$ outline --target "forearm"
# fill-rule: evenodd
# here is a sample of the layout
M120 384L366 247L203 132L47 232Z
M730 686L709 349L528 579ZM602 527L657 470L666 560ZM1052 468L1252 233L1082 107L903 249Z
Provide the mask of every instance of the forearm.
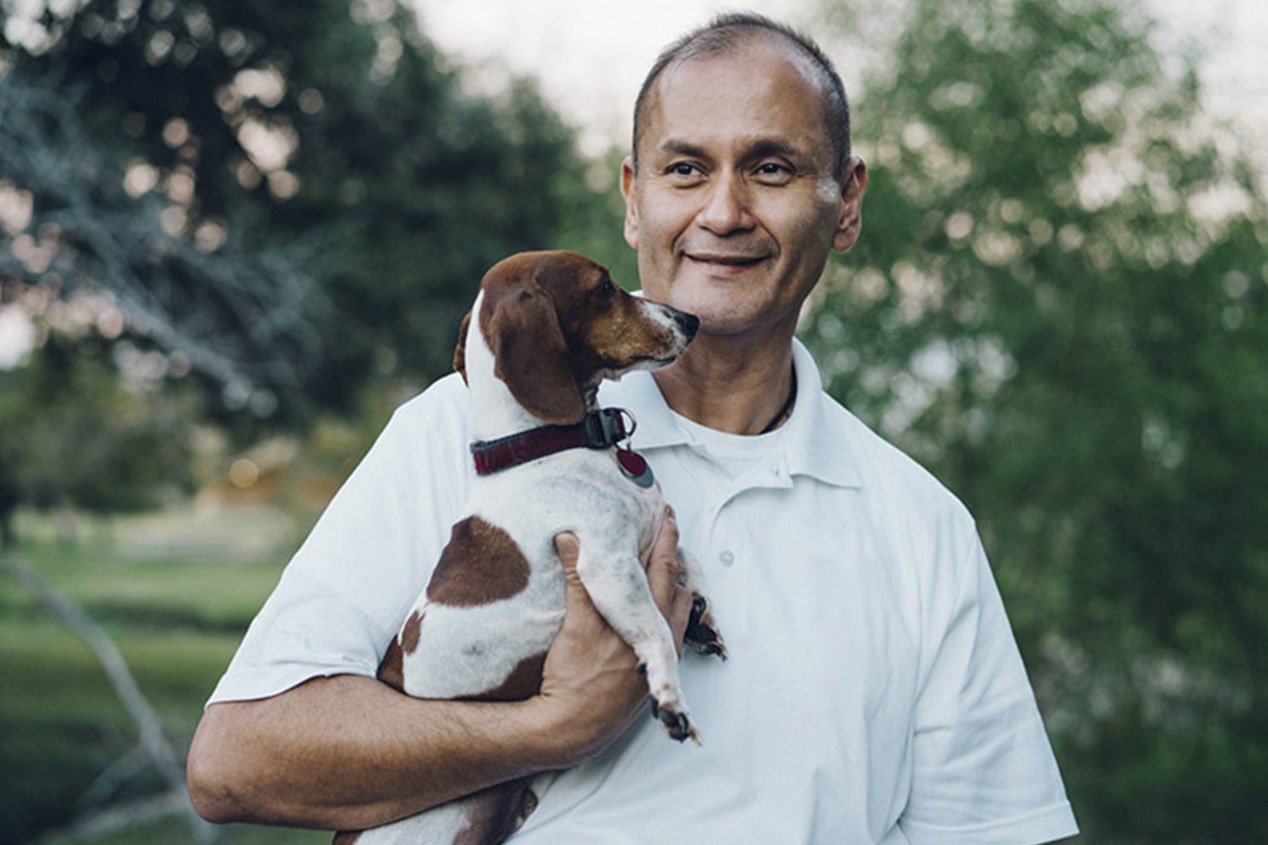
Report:
M574 762L553 743L558 738L534 700L511 703L480 703L412 699L373 679L351 676L316 679L270 699L212 705L203 718L190 751L189 790L199 813L216 822L244 821L333 829L358 829L390 821L501 782Z

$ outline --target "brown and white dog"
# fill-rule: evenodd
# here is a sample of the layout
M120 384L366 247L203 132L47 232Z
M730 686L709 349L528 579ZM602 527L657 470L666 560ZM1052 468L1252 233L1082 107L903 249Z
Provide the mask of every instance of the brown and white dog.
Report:
M545 655L563 619L566 582L552 539L561 531L574 531L580 544L576 570L596 608L638 655L658 717L671 737L699 741L679 685L677 650L669 627L652 599L643 565L664 513L664 501L643 458L619 444L628 437L629 412L597 408L596 393L601 380L669 364L683 352L699 325L695 317L623 292L602 267L572 252L518 253L496 264L485 276L472 309L463 323L454 363L469 387L472 453L476 468L464 517L456 523L430 581L383 659L378 677L414 697L515 701L537 694ZM336 835L335 845L394 843L497 843L515 831L537 804L529 778L492 788L380 828ZM687 640L698 652L726 656L700 589L698 567L682 554L680 578L695 596Z

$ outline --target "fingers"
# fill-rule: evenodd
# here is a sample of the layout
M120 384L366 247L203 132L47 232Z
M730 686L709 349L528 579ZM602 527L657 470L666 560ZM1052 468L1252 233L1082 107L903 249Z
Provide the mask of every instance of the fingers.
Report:
M576 570L580 550L578 537L573 532L563 532L554 536L555 550L563 565L565 576L565 624L583 622L592 625L600 619L598 612L594 607Z
M679 533L675 517L671 508L666 508L658 533L653 543L647 564L647 576L654 598L663 611L671 604L673 591L677 586L678 564L677 552Z
M565 572L575 575L576 564L579 553L579 543L575 534L571 532L563 532L554 536L554 543L556 552L564 566Z
M681 573L678 554L679 530L672 508L666 508L665 515L651 551L647 567L648 582L654 599L668 623L674 635L674 641L680 651L691 608L691 597L680 581Z

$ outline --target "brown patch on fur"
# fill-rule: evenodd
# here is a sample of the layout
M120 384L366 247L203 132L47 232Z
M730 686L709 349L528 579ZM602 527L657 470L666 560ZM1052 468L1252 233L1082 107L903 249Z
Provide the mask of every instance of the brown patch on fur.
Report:
M417 650L421 636L421 624L423 616L416 608L403 625L399 635L400 643L405 655L411 655Z
M393 638L386 651L377 672L377 679L401 691L404 691L403 664L403 652L398 642L397 638Z
M464 316L460 324L455 350L452 363L453 369L461 375L465 383L467 380L465 361L465 347L472 315L469 310Z
M403 666L404 656L412 654L417 649L421 634L421 624L423 615L415 609L403 625L401 630L388 646L376 675L379 680L399 690L404 690Z
M540 691L542 672L546 656L545 652L521 660L507 677L498 687L481 694L467 697L471 700L490 701L522 701L535 695Z
M468 811L468 824L457 836L453 845L493 845L501 843L522 826L527 817L536 809L538 799L530 787L530 779L521 779L489 788L471 796Z
M529 583L530 565L517 543L506 531L476 516L472 516L455 524L427 588L427 599L440 604L459 607L478 606L513 597L525 589Z

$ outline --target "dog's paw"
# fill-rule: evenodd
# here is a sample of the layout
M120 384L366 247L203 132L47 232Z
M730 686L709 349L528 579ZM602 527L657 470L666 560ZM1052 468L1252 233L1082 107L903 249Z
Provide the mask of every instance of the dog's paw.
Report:
M653 698L651 702L651 710L653 717L659 721L672 739L682 742L689 738L698 746L702 744L698 733L685 710L680 711L667 706L663 707Z
M716 655L723 660L727 660L727 650L722 638L718 632L706 599L697 594L693 599L692 609L684 637L685 643L698 653L705 655Z

